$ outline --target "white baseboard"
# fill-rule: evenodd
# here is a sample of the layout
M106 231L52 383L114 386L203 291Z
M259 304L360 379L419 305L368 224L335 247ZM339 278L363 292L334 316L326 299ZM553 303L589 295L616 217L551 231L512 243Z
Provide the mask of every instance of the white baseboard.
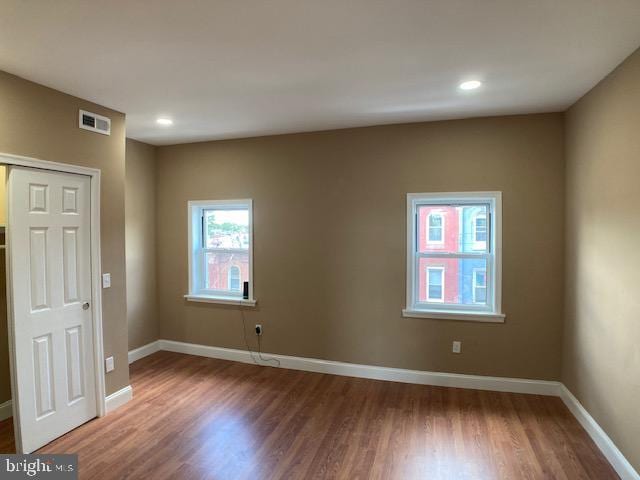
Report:
M130 385L111 394L106 397L106 413L112 412L119 407L123 405L129 401L133 398L133 393L132 388Z
M284 368L330 374L399 382L459 388L489 390L507 392L559 396L560 382L458 374L422 371L356 364L310 358L264 353L263 358L277 359L280 363L280 367ZM193 344L167 340L160 340L160 349L174 352L254 364L256 360L260 365L274 366L274 362L263 362L258 359L258 355L254 352L253 359L249 351Z
M160 345L159 341L155 341L135 349L128 352L128 363L130 364L138 360L156 352L160 350Z
M281 368L381 380L437 386L553 396L560 397L619 475L624 480L640 480L640 476L622 454L609 437L565 386L561 382L511 378L422 371L348 363L318 359L263 353L263 358L279 360ZM180 342L169 340L158 340L128 353L131 362L161 350L246 363L256 363L266 366L275 366L273 362L265 362L259 359L257 353L252 354L248 351Z
M587 432L606 458L611 464L622 480L640 480L640 476L616 446L610 438L594 419L565 385L561 385L560 392L560 397L571 412L581 425Z
M130 385L106 397L105 401L106 405L106 413L108 413L123 405L133 398L132 388ZM0 404L0 421L5 420L13 416L12 403L12 399Z
M0 421L6 420L7 419L13 416L12 401L12 399L0 404Z

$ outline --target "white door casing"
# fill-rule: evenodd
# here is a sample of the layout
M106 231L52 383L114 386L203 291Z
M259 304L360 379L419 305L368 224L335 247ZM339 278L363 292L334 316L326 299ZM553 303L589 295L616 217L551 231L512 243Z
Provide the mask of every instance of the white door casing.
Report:
M92 308L91 257L91 184L88 176L10 166L8 179L10 267L14 368L14 383L19 403L18 429L23 453L33 451L97 415Z

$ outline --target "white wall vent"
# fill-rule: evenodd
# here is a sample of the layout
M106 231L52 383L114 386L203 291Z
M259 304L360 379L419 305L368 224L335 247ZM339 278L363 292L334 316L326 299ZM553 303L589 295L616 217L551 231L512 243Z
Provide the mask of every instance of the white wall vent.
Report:
M79 110L79 127L87 130L106 135L110 135L111 126L111 122L109 118L93 113L82 110Z

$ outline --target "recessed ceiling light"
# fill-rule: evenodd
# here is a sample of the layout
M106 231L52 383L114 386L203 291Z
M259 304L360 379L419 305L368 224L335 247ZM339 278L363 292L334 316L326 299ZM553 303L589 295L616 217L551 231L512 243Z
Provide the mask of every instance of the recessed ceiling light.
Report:
M459 87L462 90L473 90L479 88L482 84L483 83L477 80L469 80L471 81L466 81L460 84Z
M172 125L174 121L168 118L167 118L159 117L161 118L157 118L156 122L161 125L166 125L164 126Z

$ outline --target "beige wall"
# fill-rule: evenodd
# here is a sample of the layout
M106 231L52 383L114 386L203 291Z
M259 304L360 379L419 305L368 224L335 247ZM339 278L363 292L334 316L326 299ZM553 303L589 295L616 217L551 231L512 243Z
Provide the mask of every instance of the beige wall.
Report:
M563 381L607 433L630 462L640 471L640 418L637 413L640 396L640 297L636 291L640 274L640 49L567 112L567 279L566 326L564 337Z
M126 194L125 198L126 224L126 261L127 283L127 311L129 351L158 339L159 329L156 306L155 205L155 147L129 139L126 140Z
M182 298L187 291L187 200L254 198L255 292L259 307L245 313L251 343L255 339L250 330L256 322L264 325L263 349L268 352L404 368L545 379L559 379L563 300L564 198L563 119L559 113L366 128L162 147L158 149L157 177L158 219L158 296L161 338L225 347L244 348L240 311L233 308L187 302ZM504 196L504 310L508 316L505 325L407 318L400 316L405 302L406 192L466 191L501 190ZM451 354L451 341L463 340L463 355Z
M0 152L15 154L53 161L99 168L102 172L101 195L101 228L102 266L103 272L110 272L112 277L112 288L103 290L103 323L105 356L114 355L116 369L106 375L106 389L108 394L128 385L127 336L125 286L125 224L124 207L125 185L125 115L5 73L0 71ZM112 118L111 136L96 134L78 128L78 109L86 109ZM0 385L9 384L7 379L0 366Z

